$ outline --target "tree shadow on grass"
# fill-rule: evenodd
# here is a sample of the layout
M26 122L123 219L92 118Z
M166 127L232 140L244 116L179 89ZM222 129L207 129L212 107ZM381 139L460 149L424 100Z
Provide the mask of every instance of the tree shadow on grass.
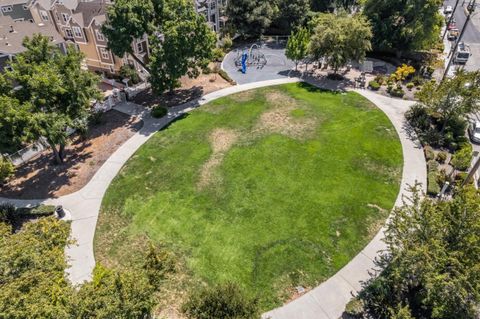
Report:
M186 89L177 89L172 93L166 93L159 95L154 93L151 89L140 93L133 98L133 102L146 107L150 107L157 104L166 107L170 107L183 104L190 101L197 99L204 95L204 89L199 86L193 86L192 88Z

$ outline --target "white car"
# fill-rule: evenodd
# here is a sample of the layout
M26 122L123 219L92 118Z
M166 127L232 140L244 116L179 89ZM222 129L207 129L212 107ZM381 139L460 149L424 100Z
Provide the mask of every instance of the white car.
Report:
M444 14L447 15L451 14L453 13L453 9L452 6L448 5L450 6L446 6L444 9Z
M470 124L468 128L468 131L471 141L475 143L480 143L480 121L476 121L476 122Z

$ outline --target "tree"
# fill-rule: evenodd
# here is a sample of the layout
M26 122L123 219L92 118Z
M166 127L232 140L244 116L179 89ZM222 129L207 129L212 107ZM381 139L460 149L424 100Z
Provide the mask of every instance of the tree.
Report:
M69 241L70 227L68 223L60 221L53 217L41 218L34 222L27 222L20 231L12 232L12 226L6 223L8 218L2 218L2 212L12 209L4 206L0 208L0 273L0 313L2 318L101 318L149 318L153 305L154 288L148 283L148 277L141 271L127 270L118 272L99 266L95 267L93 281L84 284L80 287L72 287L65 277L66 260L64 253L65 246ZM7 216L13 212L6 211Z
M27 37L22 43L28 50L17 55L15 61L11 63L12 70L5 73L5 82L6 87L0 86L0 114L7 115L0 120L0 136L5 136L13 144L18 144L22 142L31 142L45 136L53 152L57 163L62 163L64 159L64 150L68 139L67 128L85 128L92 101L100 96L97 86L98 77L90 72L81 68L83 55L70 46L65 54L50 43L50 39L41 35L34 35L31 39Z
M427 198L422 199L416 185L411 203L395 210L385 232L385 242L388 248L381 255L377 263L381 271L379 276L368 281L365 287L358 296L363 301L366 312L373 318L456 318L463 319L478 317L478 305L480 301L480 263L480 209L479 192L473 189L460 189L451 201L439 201Z
M433 44L437 42L443 21L438 9L443 4L443 0L366 0L363 12L371 22L374 34L373 45L376 50L381 50L395 52L400 57L403 52L430 48Z
M416 96L421 104L425 107L430 114L435 114L435 116L440 118L441 124L440 133L443 133L449 121L456 118L464 117L473 112L480 110L480 71L470 72L459 70L455 77L446 79L439 83L433 82L429 82L424 85L421 90Z
M295 70L297 70L298 64L301 60L307 57L310 40L310 34L307 28L301 28L296 31L292 33L287 43L286 50L286 56L295 62Z
M278 7L274 1L264 0L236 0L234 1L228 1L226 11L228 18L228 23L232 29L239 33L243 37L254 37L263 34L275 18L278 12Z
M320 14L312 21L313 33L310 43L310 52L313 57L317 59L324 57L329 65L332 67L335 73L350 60L362 61L366 57L366 52L371 49L371 42L372 34L370 25L364 16L360 14L349 16L344 13L338 15L332 14Z
M185 313L189 318L196 319L215 319L219 318L230 319L254 319L259 318L259 309L257 300L247 297L243 291L235 283L227 283L210 288L206 288L198 290L191 295L188 301L184 304L183 309Z
M150 74L149 80L154 90L158 93L162 93L167 89L171 91L179 85L179 77L186 75L193 77L199 76L201 67L205 67L212 57L212 51L215 45L215 34L210 30L203 17L196 12L193 5L188 0L117 0L108 10L108 21L102 29L108 40L108 46L116 55L123 57L126 53L134 56L131 42L146 35L148 38L150 51L149 62L145 67Z
M278 13L276 17L272 22L271 29L273 29L276 34L288 34L292 32L294 28L302 27L307 21L309 17L310 10L310 0L278 0L277 6L278 10L277 11Z

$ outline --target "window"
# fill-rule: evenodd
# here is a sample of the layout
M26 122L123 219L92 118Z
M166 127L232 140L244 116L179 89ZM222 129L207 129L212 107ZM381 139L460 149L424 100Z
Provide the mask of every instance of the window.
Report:
M72 30L67 28L66 30L65 28L65 31L66 37L71 38L73 38L73 35Z
M49 17L47 12L43 10L40 10L39 12L42 20L45 21L49 21Z
M108 60L110 59L110 55L108 51L109 50L107 50L104 48L100 48L100 52L102 59Z
M83 37L82 32L80 28L76 26L75 26L73 27L72 28L73 32L75 36L75 37L80 38L82 38Z
M68 22L69 18L69 15L65 13L62 13L62 18L64 22Z
M143 43L141 42L137 42L137 52L139 53L143 53L144 49L143 47Z
M96 37L98 41L105 41L105 37L104 36L99 30L95 30Z
M2 12L6 13L8 12L12 12L13 8L12 10L12 6L4 6L2 7L1 8Z

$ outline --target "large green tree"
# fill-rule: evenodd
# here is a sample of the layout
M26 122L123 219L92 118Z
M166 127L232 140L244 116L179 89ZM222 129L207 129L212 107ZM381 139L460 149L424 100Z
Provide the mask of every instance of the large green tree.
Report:
M272 22L271 28L271 32L274 32L276 34L289 34L293 29L304 26L310 17L311 15L310 0L277 0L278 13L276 17Z
M130 54L140 62L133 53L132 41L144 36L148 38L150 51L149 60L145 67L150 74L149 80L154 90L158 93L162 93L166 90L173 91L174 88L179 86L179 78L185 75L196 77L200 73L200 69L206 65L212 57L212 51L215 45L215 36L206 23L204 17L195 12L194 5L188 0L117 0L108 10L108 21L103 27L103 33L107 36L109 48L117 55L122 57L126 54Z
M385 240L387 247L378 262L381 272L379 276L370 280L359 296L364 305L365 309L372 318L384 319L397 318L453 318L464 319L477 318L479 314L478 306L480 302L480 195L475 189L462 189L449 201L439 201L432 199L422 199L417 191L407 206L395 210L385 232Z
M58 164L64 161L64 150L68 139L67 128L85 128L91 105L92 100L99 97L99 92L97 87L98 77L92 73L82 68L83 55L79 52L72 48L68 48L67 53L62 53L58 47L52 45L49 38L40 35L36 35L31 38L26 37L23 43L27 50L17 55L15 60L11 64L12 70L5 73L0 82L0 114L4 115L0 120L0 136L8 138L12 145L21 142L31 142L41 137L45 137L51 148Z
M243 37L254 37L264 33L265 31L271 24L277 15L278 11L278 7L276 1L262 0L237 0L233 1L228 1L226 11L228 18L228 23L232 29Z
M422 87L421 91L416 94L420 104L427 109L429 113L440 119L441 123L441 134L445 129L447 123L453 119L466 117L470 113L480 110L480 71L468 72L461 70L452 78L447 78L443 81L439 83L433 82L428 82Z
M443 0L366 0L363 12L368 17L372 24L374 36L373 41L374 49L395 52L400 56L404 52L430 48L437 41L442 24L442 17L439 11L439 7L443 5Z
M149 318L153 305L153 298L154 290L144 272L140 271L127 270L120 272L113 271L100 266L95 269L92 281L84 284L80 287L73 287L65 277L65 269L67 265L64 250L69 240L70 227L68 223L60 221L53 217L42 218L34 222L28 222L19 231L13 232L11 225L1 218L4 207L0 207L0 318L24 319L43 318L96 318L100 319L115 318L125 319L136 318Z
M330 14L324 13L318 15L311 23L313 30L313 34L310 43L310 53L315 59L325 58L328 65L332 67L335 73L350 60L361 61L365 58L366 54L371 48L371 43L372 33L370 24L362 14L348 15L344 13L336 14Z

